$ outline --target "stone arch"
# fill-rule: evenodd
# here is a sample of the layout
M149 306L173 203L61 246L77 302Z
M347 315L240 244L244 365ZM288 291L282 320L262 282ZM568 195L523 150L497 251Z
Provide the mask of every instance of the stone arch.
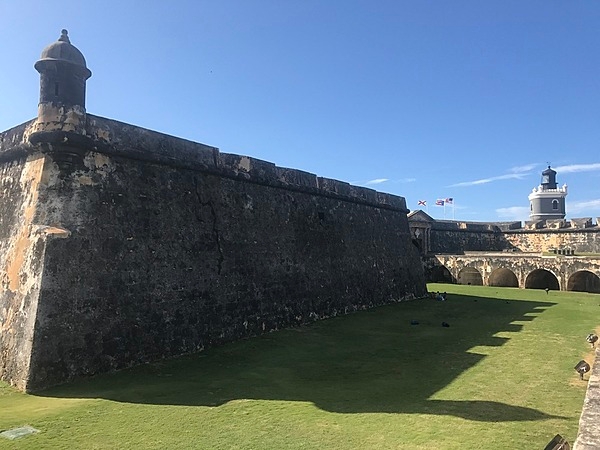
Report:
M594 273L590 271L586 270L581 270L572 274L569 278L567 284L567 291L574 291L596 293L600 293L600 278Z
M490 274L488 284L489 286L508 287L519 287L518 279L514 272L509 269L505 268L497 268Z
M470 285L483 285L483 281L482 277L480 273L476 268L470 267L465 267L459 271L457 279L457 284Z
M444 266L435 266L430 270L428 279L429 278L429 282L452 283L456 282L455 281L450 271Z
M525 281L525 289L541 289L560 290L560 285L558 280L556 276L551 272L545 269L536 269L529 273Z

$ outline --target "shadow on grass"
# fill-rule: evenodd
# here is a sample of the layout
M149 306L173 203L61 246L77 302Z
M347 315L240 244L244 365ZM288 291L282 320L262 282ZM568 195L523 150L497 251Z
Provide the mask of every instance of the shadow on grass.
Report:
M431 400L432 396L486 356L468 351L475 346L502 346L509 338L494 336L500 332L517 332L523 327L515 322L531 320L555 303L522 300L514 301L450 294L446 303L428 299L396 304L320 322L304 327L286 330L226 345L197 354L152 364L63 386L42 392L36 395L66 398L100 398L139 404L217 406L238 399L251 399L312 402L324 410L341 413L361 413L370 412L451 415L471 420L492 422L542 420L556 417L534 409L488 401Z

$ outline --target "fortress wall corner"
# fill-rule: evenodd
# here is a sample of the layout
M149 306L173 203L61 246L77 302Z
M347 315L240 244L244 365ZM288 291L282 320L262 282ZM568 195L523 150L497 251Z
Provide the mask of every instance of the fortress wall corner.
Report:
M22 390L28 390L30 378L30 364L36 325L38 301L42 279L45 245L49 237L48 228L40 225L48 220L46 212L40 205L40 197L43 197L52 169L45 156L39 153L33 153L28 156L0 163L0 185L2 192L0 196L0 347L0 377Z
M171 356L194 352L217 344L401 300L424 296L427 291L418 252L410 237L404 199L290 169L279 168L267 162L236 155L221 154L217 149L94 117L97 124L94 148L76 149L53 145L42 158L53 171L38 200L45 215L35 222L49 233L37 247L36 287L35 330L27 338L31 345L27 389L37 390L81 376L105 372Z

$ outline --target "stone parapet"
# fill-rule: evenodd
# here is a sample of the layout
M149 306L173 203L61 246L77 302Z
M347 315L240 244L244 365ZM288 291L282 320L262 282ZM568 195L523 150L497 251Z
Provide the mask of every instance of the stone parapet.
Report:
M600 346L596 350L595 360L588 383L587 390L580 419L578 435L574 444L573 450L598 450L600 447L600 428L598 425L600 421Z
M381 193L371 189L355 186L336 180L320 177L311 173L295 169L279 167L272 163L247 156L219 152L218 148L167 135L116 121L88 114L88 133L98 145L97 151L117 156L145 160L178 167L187 168L252 183L329 197L408 213L404 197Z
M442 221L438 221L432 222L432 230L459 231L469 231L492 232L499 231L498 227L494 223L474 222L452 221Z
M592 219L591 217L588 217L584 218L574 218L570 219L571 227L580 229L583 228L589 228L593 226Z
M546 221L546 228L551 229L561 229L567 227L568 225L567 221L563 219L549 219L547 220Z
M520 221L510 222L473 222L449 220L436 220L431 222L432 229L435 230L471 231L478 232L476 231L485 232L496 232L521 229L522 225Z
M3 161L11 159L16 159L20 156L23 156L33 151L27 139L27 132L32 128L36 121L35 119L32 120L0 133L0 161Z
M178 168L194 170L252 183L328 197L408 213L405 198L335 180L321 177L301 170L279 167L272 163L247 156L219 152L218 148L175 137L117 121L87 114L87 134L83 136L75 136L67 130L44 133L36 133L34 143L41 143L44 151L60 152L59 147L69 147L102 153L112 156L151 162ZM31 121L0 134L0 161L28 155L40 150L28 141L36 121Z
M526 221L525 224L525 229L530 230L537 230L543 227L544 223L543 221Z
M517 221L513 222L502 222L496 223L497 227L502 231L514 230L521 229L522 227L522 222L520 221Z

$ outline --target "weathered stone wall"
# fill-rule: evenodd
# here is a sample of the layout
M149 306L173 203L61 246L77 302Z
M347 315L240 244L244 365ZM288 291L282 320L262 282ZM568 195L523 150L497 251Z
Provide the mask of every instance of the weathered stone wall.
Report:
M600 227L596 227L591 228L577 229L562 229L550 230L546 229L533 231L522 230L505 232L503 237L511 245L523 252L547 252L553 249L571 249L578 253L600 253Z
M40 192L38 207L45 212L45 221L63 232L64 239L47 239L27 389L31 390L62 382L76 376L97 373L165 357L196 351L215 344L399 300L424 296L426 289L418 254L410 239L404 199L353 186L246 157L219 153L217 149L92 116L87 127L94 144L86 150L63 146L70 136L54 136L52 145L44 145L48 170L53 173Z
M511 247L499 232L483 230L480 231L464 230L457 229L453 230L448 230L432 229L430 235L431 252L436 254L445 253L452 254L467 251L501 251Z
M600 428L598 424L600 420L600 347L595 350L595 359L592 370L590 374L582 412L580 417L578 434L572 450L597 450L600 446Z
M48 230L38 226L38 195L44 182L43 177L45 158L40 154L35 154L27 158L20 158L15 161L0 163L0 180L2 192L0 198L0 377L21 389L25 388L28 374L43 261L44 245Z
M530 252L547 252L553 249L571 249L576 253L600 253L600 226L578 229L568 228L564 229L510 230L501 231L490 225L488 230L483 226L479 229L475 229L471 226L464 229L459 228L459 222L453 227L435 222L431 228L430 237L431 253L438 254L458 254L468 251L507 251Z

